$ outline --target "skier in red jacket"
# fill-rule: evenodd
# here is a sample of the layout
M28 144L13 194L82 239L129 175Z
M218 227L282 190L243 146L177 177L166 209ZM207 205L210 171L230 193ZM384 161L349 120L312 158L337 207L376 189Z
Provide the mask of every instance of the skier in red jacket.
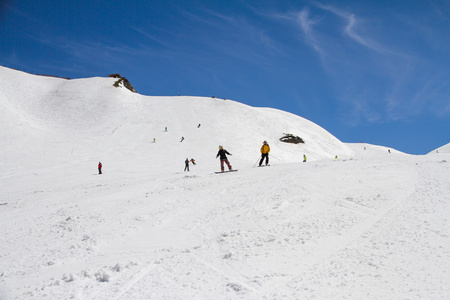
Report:
M98 167L99 174L102 174L102 164L103 163L99 162Z

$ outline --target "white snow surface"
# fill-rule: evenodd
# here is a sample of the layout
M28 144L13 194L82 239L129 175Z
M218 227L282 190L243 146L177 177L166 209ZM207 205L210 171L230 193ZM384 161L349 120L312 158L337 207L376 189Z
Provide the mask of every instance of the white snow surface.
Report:
M447 144L434 150L427 154L433 154L446 153L450 153L450 143L448 144Z
M250 107L231 100L194 97L148 97L112 86L116 79L96 78L69 80L38 76L0 67L0 186L0 299L450 299L450 152L420 156L408 155L390 148L365 144L344 144L318 125L298 116L274 109ZM231 164L238 172L219 174L218 144L229 150ZM256 168L263 139L271 145L270 167ZM304 138L305 144L288 144L278 141L285 132ZM185 158L196 158L188 173L183 171ZM97 175L97 163L103 162L103 175ZM302 163L304 153L309 161Z

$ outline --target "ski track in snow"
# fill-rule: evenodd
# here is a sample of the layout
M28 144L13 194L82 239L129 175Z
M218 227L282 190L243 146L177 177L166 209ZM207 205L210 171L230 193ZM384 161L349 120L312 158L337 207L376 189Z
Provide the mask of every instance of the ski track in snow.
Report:
M20 232L43 243L27 249L28 256L12 258L23 270L6 265L2 278L10 274L33 283L31 278L48 268L42 282L36 286L22 287L18 298L58 297L68 292L78 299L125 299L161 297L178 298L185 294L191 297L246 298L340 298L351 297L356 290L371 298L384 297L394 293L393 286L384 281L384 276L397 283L400 279L394 274L400 270L413 278L423 266L415 266L412 260L402 264L401 253L410 247L433 262L450 255L441 248L450 239L445 231L435 229L448 225L447 219L435 218L439 207L448 212L447 199L439 190L450 190L448 182L428 169L431 164L442 169L446 163L409 158L373 164L373 158L274 166L266 169L249 168L217 181L218 175L197 173L173 175L165 179L156 179L151 186L145 181L123 183L117 187L117 179L100 178L101 183L69 183L33 192L23 191L24 195L34 195L32 202L8 202L17 208L14 218L27 218L23 228L14 223L16 237L2 240L13 245L22 239ZM436 242L414 247L409 240L425 230L428 236L433 233ZM434 262L435 280L443 284L447 272ZM411 296L427 296L427 279L424 291L412 289ZM391 270L383 261L396 256L395 269ZM35 210L37 204L48 202L46 211ZM367 282L366 276L371 279L370 288L361 289ZM434 257L426 252L427 247L433 247ZM434 216L428 220L421 216L424 212ZM7 236L12 227L6 227L2 236ZM415 233L405 226L419 227ZM39 214L29 215L27 207ZM352 176L345 176L346 170L351 170ZM441 289L440 295L448 293L447 289ZM422 221L417 224L411 214ZM198 277L192 280L188 274L194 274ZM57 236L67 245L59 244ZM60 195L66 195L62 204ZM378 271L386 267L389 272ZM378 176L381 169L385 176ZM360 282L359 288L352 282Z

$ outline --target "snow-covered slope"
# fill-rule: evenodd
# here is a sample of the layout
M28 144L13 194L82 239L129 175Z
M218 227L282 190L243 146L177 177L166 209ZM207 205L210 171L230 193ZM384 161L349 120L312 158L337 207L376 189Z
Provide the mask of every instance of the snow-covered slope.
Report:
M351 150L321 127L301 117L275 109L251 107L229 100L193 97L149 97L132 93L127 90L113 87L114 78L97 78L70 80L36 76L2 67L0 73L2 80L0 91L2 107L1 124L6 130L2 131L1 147L8 147L7 155L21 153L24 158L29 157L27 164L49 155L55 157L53 164L78 158L86 162L91 160L94 167L97 160L105 160L105 168L110 168L123 161L130 167L138 163L145 163L157 167L164 167L172 172L179 169L187 156L202 160L210 169L220 144L234 155L233 159L239 164L253 162L259 157L259 150L264 140L268 141L271 147L274 161L289 162L301 161L304 153L311 160L332 158L336 155L351 156ZM290 133L304 138L305 144L288 144L278 141L284 133ZM3 157L2 164L11 163L11 157ZM186 138L181 145L181 137ZM163 132L166 126L169 132Z
M450 143L448 144L447 144L434 150L427 154L433 154L446 153L450 153Z
M448 234L450 207L450 154L418 156L408 155L383 147L364 144L343 144L320 127L300 117L273 109L251 107L227 100L189 97L147 97L111 87L115 79L99 78L72 80L40 77L0 67L1 130L0 135L0 299L449 299L450 239ZM231 152L230 162L239 172L215 175L220 164L215 157L219 143ZM271 144L271 167L254 167L263 139ZM283 144L277 140L283 132L300 136L306 141L304 145ZM183 172L185 157L194 157L198 163L188 172ZM104 163L104 175L95 175L99 159ZM301 163L303 153L307 154L309 162Z

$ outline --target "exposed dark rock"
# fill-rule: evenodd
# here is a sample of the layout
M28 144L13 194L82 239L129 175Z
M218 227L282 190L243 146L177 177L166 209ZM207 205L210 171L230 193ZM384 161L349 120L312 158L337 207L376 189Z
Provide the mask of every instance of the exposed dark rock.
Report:
M135 89L129 81L124 77L122 77L123 82L125 87L131 91L135 93L137 93Z
M300 143L305 143L303 139L297 136L295 136L292 134L290 134L284 133L284 136L280 138L280 141L287 143L299 144Z
M120 74L112 74L108 75L108 77L117 78L121 78Z
M120 74L111 74L107 77L118 78L118 80L112 85L119 88L120 84L123 84L124 87L135 93L137 93L135 89L129 81L129 80L124 77L121 77Z

